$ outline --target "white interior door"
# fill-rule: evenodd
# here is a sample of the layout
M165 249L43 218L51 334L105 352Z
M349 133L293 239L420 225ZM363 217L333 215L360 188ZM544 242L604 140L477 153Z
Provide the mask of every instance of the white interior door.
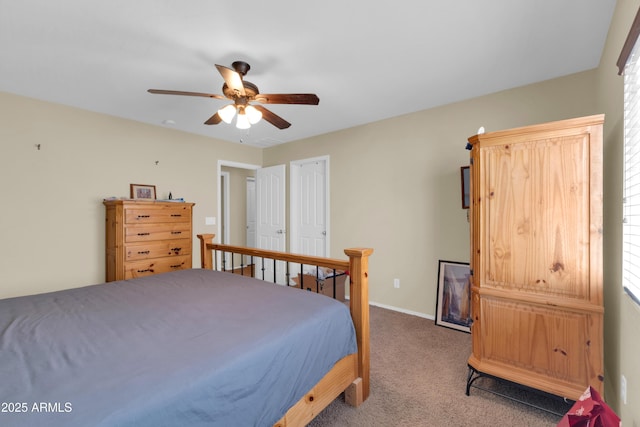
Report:
M322 157L292 162L291 168L291 251L307 255L318 256L329 256L329 210L328 157Z
M286 173L285 165L278 165L257 170L256 179L256 243L258 248L270 250L286 251L285 185ZM257 277L261 278L263 269L265 279L271 280L275 277L277 283L286 284L285 265L281 262L275 264L268 259L264 264L256 262L257 272Z

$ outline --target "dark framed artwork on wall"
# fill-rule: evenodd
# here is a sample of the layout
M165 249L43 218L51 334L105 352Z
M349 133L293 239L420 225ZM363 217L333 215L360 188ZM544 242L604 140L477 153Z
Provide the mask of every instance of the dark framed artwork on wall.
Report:
M464 166L460 168L461 178L461 185L462 209L468 209L470 201L470 166Z
M469 333L472 321L471 312L470 268L468 263L439 260L436 311L436 324Z

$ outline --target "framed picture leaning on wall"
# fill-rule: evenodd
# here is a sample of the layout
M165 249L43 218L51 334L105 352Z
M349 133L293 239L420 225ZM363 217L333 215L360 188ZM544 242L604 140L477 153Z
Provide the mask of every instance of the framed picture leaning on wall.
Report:
M468 263L439 260L436 311L436 324L469 333L472 320L471 315L470 267Z

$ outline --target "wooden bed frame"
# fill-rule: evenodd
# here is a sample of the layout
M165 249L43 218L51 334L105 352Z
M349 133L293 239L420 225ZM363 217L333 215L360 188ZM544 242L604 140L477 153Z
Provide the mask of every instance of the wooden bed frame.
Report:
M273 427L284 427L305 426L344 391L345 401L356 408L369 397L370 345L368 290L368 258L374 250L369 248L357 248L345 249L345 254L349 257L348 261L335 259L309 256L213 243L214 234L199 234L202 268L217 269L214 263L213 251L219 251L312 266L324 267L349 272L349 282L350 310L356 332L358 353L347 356L337 362L331 370L309 391L295 404L288 411Z

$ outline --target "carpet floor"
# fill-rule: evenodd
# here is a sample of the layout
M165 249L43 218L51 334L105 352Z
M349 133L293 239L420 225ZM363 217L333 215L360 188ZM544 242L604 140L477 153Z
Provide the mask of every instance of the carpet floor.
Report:
M371 356L370 398L357 408L347 405L341 395L310 423L310 427L343 426L410 426L441 427L515 426L554 427L571 405L559 398L497 381L491 378L480 378L474 384L487 389L501 392L514 398L526 401L546 410L535 408L480 389L472 388L469 397L465 393L468 372L467 359L471 352L471 334L435 325L432 320L371 306L370 314Z

